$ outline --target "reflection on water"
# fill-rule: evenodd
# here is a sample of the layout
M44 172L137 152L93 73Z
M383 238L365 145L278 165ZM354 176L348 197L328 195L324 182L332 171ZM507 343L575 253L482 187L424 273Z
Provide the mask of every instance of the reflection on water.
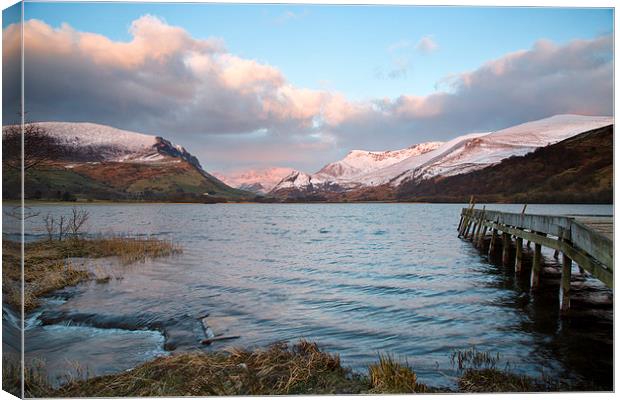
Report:
M179 242L184 248L184 254L123 268L123 279L101 284L91 282L64 291L64 301L47 302L26 334L26 356L44 358L55 368L62 368L62 360L76 360L98 374L122 370L164 351L164 337L166 350L181 351L199 348L204 335L199 317L209 312L216 331L242 337L231 342L215 343L207 349L220 349L230 345L261 346L280 340L295 340L302 337L320 342L327 350L340 353L344 363L361 372L380 353L390 353L411 363L422 381L434 385L451 385L450 351L475 346L480 350L497 352L518 371L567 379L584 379L610 389L612 382L612 312L609 302L596 302L612 293L593 280L580 278L574 285L574 317L562 320L557 311L557 281L550 272L547 288L531 296L519 288L527 286L510 271L490 263L468 242L458 239L455 231L461 205L395 204L270 204L160 205L87 205L91 215L89 233L121 232L155 235ZM529 206L528 213L612 214L611 206ZM42 224L29 220L27 229L30 239L45 234ZM39 206L43 214L66 212L62 206ZM488 205L492 209L521 211L521 206ZM551 263L553 255L544 253Z

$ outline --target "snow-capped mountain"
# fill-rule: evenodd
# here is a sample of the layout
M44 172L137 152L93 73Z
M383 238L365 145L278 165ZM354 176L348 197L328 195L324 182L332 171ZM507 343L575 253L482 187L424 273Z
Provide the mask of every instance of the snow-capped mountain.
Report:
M271 193L275 195L293 190L301 192L311 192L333 190L339 191L383 185L397 186L406 181L427 179L437 176L450 176L474 171L498 163L507 157L524 155L538 148L553 144L583 132L613 124L613 117L604 117L573 115L558 115L522 124L493 132L472 133L457 137L444 143L436 142L423 143L403 150L380 152L351 151L343 160L329 164L315 174L306 174L296 170L275 186Z
M335 179L341 181L355 181L357 177L365 175L397 163L408 158L424 154L436 149L444 143L441 142L430 142L415 145L401 150L379 152L375 151L353 150L343 159L329 164L325 166L315 174L326 180Z
M108 126L90 123L56 122L34 123L47 134L56 137L65 150L54 155L54 159L48 160L44 174L54 169L55 173L40 182L28 184L27 197L56 199L60 195L69 198L98 199L211 202L228 199L251 198L251 194L231 188L204 170L198 159L184 148L161 137L123 130Z
M170 162L182 159L189 162L198 168L202 169L198 159L181 146L172 143L164 138L115 128L109 126L91 123L51 122L41 122L36 124L44 129L47 133L58 138L67 145L79 150L78 154L89 161L96 162L100 161L119 162L142 163Z
M226 173L222 172L214 172L213 175L227 184L233 187L251 192L263 194L268 192L285 177L291 173L294 169L282 167L269 167L271 168L245 170L243 171L234 171Z

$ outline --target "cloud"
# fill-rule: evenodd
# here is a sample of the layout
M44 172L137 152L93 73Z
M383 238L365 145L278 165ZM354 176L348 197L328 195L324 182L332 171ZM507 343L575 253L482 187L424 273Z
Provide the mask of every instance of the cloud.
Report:
M446 77L440 86L445 89L426 96L404 94L392 99L375 99L373 111L354 121L349 120L337 127L337 136L343 140L365 142L369 148L381 148L381 142L386 142L386 132L390 133L392 143L402 145L433 139L444 139L468 132L493 130L557 114L613 115L613 39L610 35L592 39L571 41L561 46L545 39L536 42L531 49L518 51L485 63L477 69Z
M431 53L437 50L439 46L438 45L431 35L426 35L428 36L423 36L417 43L415 47L418 52L425 54Z
M219 168L236 165L285 165L312 170L353 148L375 150L400 148L423 141L447 139L466 132L495 129L560 113L613 115L613 39L611 35L559 44L546 40L537 41L531 48L511 53L485 63L476 69L451 75L439 82L437 91L427 96L405 93L394 98L378 98L353 102L341 93L331 90L299 87L290 82L276 66L230 53L220 38L198 39L156 17L148 15L135 20L130 27L131 41L114 41L102 35L78 31L67 25L54 28L39 20L25 21L25 102L30 120L90 121L168 137L195 151L208 169L213 163ZM19 80L9 78L19 75L19 25L10 25L3 30L3 94L19 93ZM405 61L382 72L384 78L403 78L409 66ZM417 44L427 50L433 49L431 37ZM3 123L13 122L15 116L5 113Z
M113 41L102 35L77 31L65 24L56 29L39 20L30 20L24 23L26 88L27 108L34 119L90 120L142 130L161 132L172 131L180 134L239 133L268 129L273 132L302 134L312 131L314 121L319 119L325 123L340 119L349 107L338 107L342 102L337 93L296 87L289 82L277 68L254 60L241 58L225 50L222 40L216 38L196 39L180 28L169 25L157 17L146 15L133 22L130 28L132 39L127 42ZM16 24L4 30L5 59L13 60L14 65L6 64L9 69L19 69L19 30ZM330 111L323 113L322 108L329 104L339 108L338 116Z

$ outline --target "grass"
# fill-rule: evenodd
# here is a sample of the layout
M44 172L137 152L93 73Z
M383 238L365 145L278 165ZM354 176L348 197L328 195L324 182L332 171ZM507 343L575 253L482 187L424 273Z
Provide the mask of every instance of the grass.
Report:
M277 343L263 349L248 350L237 348L216 352L191 352L160 357L142 364L128 371L89 379L82 368L76 367L77 373L67 373L61 386L55 388L47 379L39 361L26 370L25 388L27 397L101 397L213 396L323 394L382 394L447 392L451 390L430 387L418 382L415 373L407 363L399 363L389 356L380 356L378 362L369 366L368 376L351 373L350 369L342 367L339 356L322 351L317 344L303 339L290 346L284 343ZM546 382L522 375L500 370L484 361L480 368L469 367L459 372L457 393L488 392L537 392L553 390L560 390L560 386L551 386ZM19 369L5 365L3 372L4 390L19 389ZM473 351L484 358L484 353ZM561 390L573 389L565 386Z
M530 377L516 374L506 371L502 371L496 368L485 368L483 369L469 369L460 376L458 382L458 387L461 392L473 393L490 392L496 393L515 392L539 392L548 390L542 382L537 381Z
M27 312L39 306L41 297L59 289L77 284L82 281L94 278L100 283L105 282L107 277L84 270L69 262L67 258L76 257L87 257L94 258L116 256L124 264L143 261L147 259L175 254L182 250L179 246L169 241L151 238L122 237L118 236L102 237L88 239L76 238L70 238L63 240L40 241L26 244L24 251L24 307ZM3 293L5 302L16 308L21 308L21 270L20 266L21 254L20 244L5 239L2 243L3 283Z
M279 342L265 349L258 349L251 351L243 349L234 349L224 352L194 352L161 357L143 364L129 371L116 374L92 378L84 381L74 381L57 389L52 389L50 385L45 395L49 397L97 397L188 396L255 395L330 394L351 394L368 392L371 388L369 381L365 377L353 374L347 369L342 367L338 356L321 351L316 343L302 340L291 346Z
M378 363L369 366L369 374L372 387L372 392L377 393L424 393L429 391L427 386L417 382L417 377L415 373L406 362L403 364L396 362L390 355L380 355Z

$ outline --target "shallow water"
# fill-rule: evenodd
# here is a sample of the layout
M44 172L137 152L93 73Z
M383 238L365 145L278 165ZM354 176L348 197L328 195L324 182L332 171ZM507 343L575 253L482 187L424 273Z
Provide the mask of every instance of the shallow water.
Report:
M523 281L514 277L513 271L490 263L471 243L457 238L456 231L461 205L423 204L236 204L190 205L147 205L85 205L90 212L89 233L119 233L146 234L173 240L184 246L183 254L120 268L123 278L102 284L90 282L60 292L31 318L25 337L26 357L46 360L51 375L58 374L73 360L94 375L122 370L169 350L220 349L230 346L263 346L278 340L312 339L340 355L344 364L362 372L381 353L389 353L412 364L422 382L444 386L454 385L454 370L450 363L451 351L471 348L501 353L502 366L507 362L517 371L563 379L590 381L611 390L613 358L611 293L595 280L579 278L574 285L575 316L561 320L557 308L557 280L550 276L544 290L527 297ZM528 213L612 215L612 206L529 205ZM239 339L204 347L198 342L205 337L198 317L208 313L215 334L240 335ZM41 221L31 219L27 227L29 240L44 235ZM67 206L35 206L44 214L69 212ZM520 205L488 205L490 209L521 211ZM553 263L552 253L545 253L547 261Z

